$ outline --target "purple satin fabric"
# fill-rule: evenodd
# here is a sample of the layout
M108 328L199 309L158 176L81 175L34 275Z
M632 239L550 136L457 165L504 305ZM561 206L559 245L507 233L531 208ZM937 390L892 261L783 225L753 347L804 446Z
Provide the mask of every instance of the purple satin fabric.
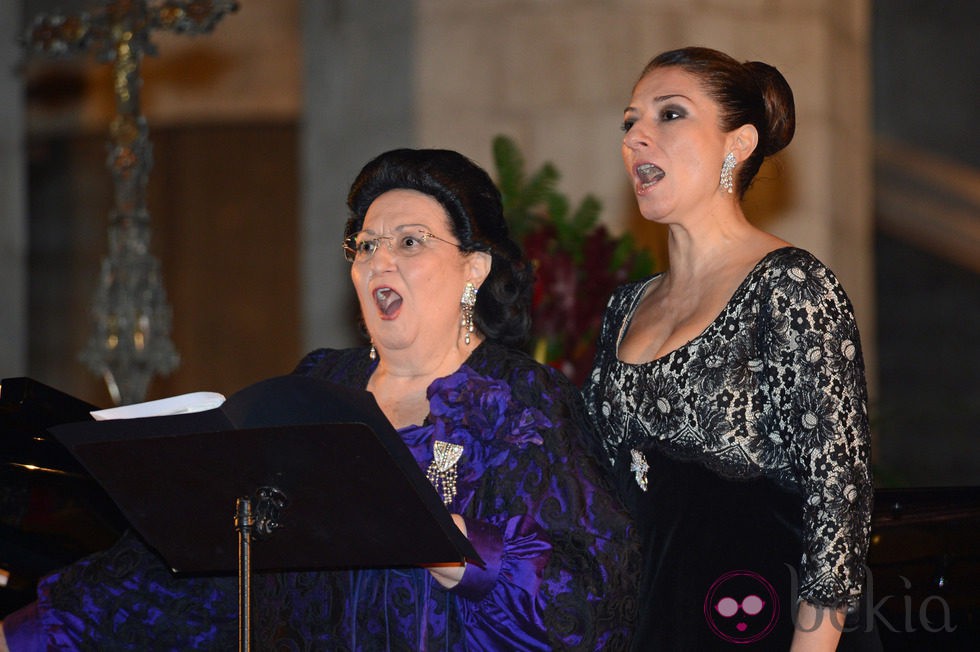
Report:
M3 620L4 634L9 649L26 652L42 652L46 649L42 631L37 616L37 603L32 603L10 614Z
M605 478L586 451L586 435L572 419L577 393L553 372L507 350L482 348L472 358L493 372L480 373L465 365L455 374L434 382L428 391L431 413L424 424L399 431L423 471L431 464L435 439L462 445L465 451L457 464L457 493L448 510L464 516L469 536L486 566L469 565L459 585L447 591L425 569L415 568L296 573L258 573L253 578L253 632L256 649L375 650L473 650L624 649L633 618L635 560L628 521L602 484ZM109 549L43 579L36 604L4 622L11 652L40 649L198 650L234 649L237 643L237 578L174 578L155 554L131 534ZM303 371L362 388L370 372L365 353L321 352Z

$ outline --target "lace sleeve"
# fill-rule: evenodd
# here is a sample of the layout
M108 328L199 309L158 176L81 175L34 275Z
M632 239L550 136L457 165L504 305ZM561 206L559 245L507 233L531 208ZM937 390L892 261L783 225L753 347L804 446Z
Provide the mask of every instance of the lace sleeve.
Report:
M870 450L865 379L860 342L850 303L833 273L810 255L803 253L775 271L765 335L767 347L767 379L770 389L770 409L783 437L804 502L803 525L804 548L800 582L800 598L816 605L838 607L855 601L860 595L868 544L873 491L869 465Z

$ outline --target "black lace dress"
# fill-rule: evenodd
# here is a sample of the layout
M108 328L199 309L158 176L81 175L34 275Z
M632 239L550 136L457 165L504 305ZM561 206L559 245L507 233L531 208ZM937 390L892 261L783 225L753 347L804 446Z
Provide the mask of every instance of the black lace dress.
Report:
M637 521L644 552L635 649L648 650L772 649L788 650L799 599L821 606L856 606L862 589L872 501L865 380L859 338L849 301L831 271L804 250L786 247L768 254L743 281L719 316L697 338L661 358L642 364L626 364L616 354L638 302L652 279L620 287L610 300L599 341L595 368L585 388L586 399L613 464L620 488ZM874 640L852 616L850 640Z

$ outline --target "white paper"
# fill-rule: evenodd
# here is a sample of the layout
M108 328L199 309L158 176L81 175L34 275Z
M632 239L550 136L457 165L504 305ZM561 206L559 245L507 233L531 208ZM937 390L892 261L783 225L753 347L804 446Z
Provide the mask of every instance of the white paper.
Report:
M195 392L161 399L90 412L94 420L103 420L136 418L152 416L161 416L197 412L217 408L224 402L225 398L222 394L214 392Z

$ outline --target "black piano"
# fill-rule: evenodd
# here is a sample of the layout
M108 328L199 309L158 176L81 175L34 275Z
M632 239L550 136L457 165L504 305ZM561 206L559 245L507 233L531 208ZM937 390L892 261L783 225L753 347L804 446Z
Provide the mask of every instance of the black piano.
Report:
M47 433L47 428L55 425L92 419L89 413L97 407L27 377L0 380L0 618L34 599L36 581L47 573L112 544L126 527L126 522L110 499L65 448Z
M867 607L873 610L875 621L885 651L962 651L980 649L980 486L876 490L869 559L870 581L867 590Z

